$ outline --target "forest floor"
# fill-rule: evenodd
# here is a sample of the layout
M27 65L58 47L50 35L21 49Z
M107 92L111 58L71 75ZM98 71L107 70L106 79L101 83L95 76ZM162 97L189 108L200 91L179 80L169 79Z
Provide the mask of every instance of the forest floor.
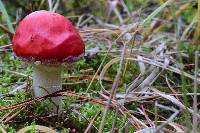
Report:
M0 132L5 133L22 133L27 131L31 132L42 131L40 132L79 133L92 133L96 132L127 133L131 132L144 133L165 132L163 133L200 132L200 127L198 122L200 118L199 109L199 97L200 93L198 83L200 82L199 67L199 61L200 17L200 1L192 0L107 0L103 1L87 0L76 1L70 0L45 0L37 1L18 0L14 1L10 0L0 1L0 9L1 13L0 24ZM12 38L16 28L21 19L30 13L37 10L52 10L65 16L71 20L73 24L78 30L85 44L85 53L84 57L70 65L71 69L64 68L62 79L62 91L55 93L63 97L63 110L60 114L52 113L49 109L49 104L51 95L46 95L45 97L33 98L30 93L32 85L32 67L15 56L12 49Z

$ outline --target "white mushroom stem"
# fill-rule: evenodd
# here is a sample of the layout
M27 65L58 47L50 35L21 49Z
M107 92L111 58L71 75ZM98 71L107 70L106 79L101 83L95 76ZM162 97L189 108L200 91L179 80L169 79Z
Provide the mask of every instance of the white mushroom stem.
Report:
M39 97L47 95L62 89L62 82L61 77L62 67L58 66L39 65L34 65L33 68L33 96L35 97ZM58 97L52 97L50 101L52 102L52 108L53 112L58 112L62 109L61 105L62 107L61 101L62 103L62 98L57 96Z

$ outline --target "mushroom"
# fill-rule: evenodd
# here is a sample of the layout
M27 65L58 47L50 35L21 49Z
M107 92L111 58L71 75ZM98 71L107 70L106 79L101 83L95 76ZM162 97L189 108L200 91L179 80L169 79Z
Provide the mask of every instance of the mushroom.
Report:
M12 41L13 43L13 50L16 56L33 66L33 83L32 92L34 97L39 97L47 95L62 89L62 84L61 75L63 67L63 64L70 64L84 55L85 46L79 34L70 21L65 17L57 13L49 11L42 10L40 11L36 11L30 14L23 19L19 24L17 28ZM53 102L52 109L53 112L59 112L62 108L61 103L62 97L52 97L51 100Z

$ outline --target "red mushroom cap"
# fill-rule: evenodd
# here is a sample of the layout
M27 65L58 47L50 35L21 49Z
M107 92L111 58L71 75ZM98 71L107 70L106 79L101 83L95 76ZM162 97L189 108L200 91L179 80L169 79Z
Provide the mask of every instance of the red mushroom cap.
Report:
M83 55L84 51L84 44L79 34L70 21L65 17L57 13L56 13L49 11L42 10L40 11L36 11L30 14L24 18L16 29L16 32L13 38L13 50L17 56L23 59L25 59L29 61L44 61L52 63L59 62L63 62L67 60L74 60L72 59L77 58L82 55Z

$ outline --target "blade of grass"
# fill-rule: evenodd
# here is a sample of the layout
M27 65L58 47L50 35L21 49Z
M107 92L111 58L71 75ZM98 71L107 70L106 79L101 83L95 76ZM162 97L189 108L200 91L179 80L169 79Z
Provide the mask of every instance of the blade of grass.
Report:
M153 12L145 19L144 20L142 24L143 25L144 25L148 22L160 12L167 6L173 2L175 0L169 0L164 3Z
M197 27L194 29L196 29L194 33L193 44L198 45L199 45L200 29L200 0L198 0L198 5L197 14L197 18L198 22L197 23Z
M95 78L98 74L102 67L109 53L112 48L113 44L109 42L107 43L110 43L110 46L107 52L106 53L106 54L103 59L96 72L93 77L86 90L86 94L87 93L92 85L93 82Z
M111 91L108 102L107 103L103 113L102 121L101 121L98 133L103 133L104 125L106 120L107 114L109 110L109 108L113 98L115 97L116 91L116 90L118 87L119 82L123 66L124 60L125 51L126 47L126 43L123 48L123 51L121 55L119 67L116 75L112 86Z
M184 71L182 66L180 69L181 83L182 81L181 86L182 86L180 90L182 90L180 91L184 94L183 97L183 102L186 107L189 107L189 102L188 98L186 94L188 93L188 90L186 85L187 81L185 76L184 75ZM185 109L184 110L184 114L183 112L184 119L183 119L185 123L184 123L186 126L185 132L187 132L191 131L191 124L190 119L191 121L191 116L189 112L189 109L187 108ZM178 55L178 59L181 64L183 64L183 57L180 55ZM195 77L192 78L195 79Z
M53 7L53 5L52 0L48 0L49 11L52 11Z
M10 32L14 33L14 29L9 16L4 5L2 1L0 0L0 11L2 12L3 16L3 17L6 21L8 28L10 31Z
M198 29L197 34L198 39L200 35L200 0L198 0L198 24L197 31ZM199 43L199 40L198 41Z
M197 33L197 37L199 37L200 33L200 0L198 0L198 24L197 31L198 29Z
M193 106L194 111L193 118L193 123L192 127L193 129L193 133L196 133L197 132L198 122L197 115L198 111L197 102L197 86L198 82L197 84L198 69L198 57L199 53L197 50L195 53L195 74L194 87L194 91Z

